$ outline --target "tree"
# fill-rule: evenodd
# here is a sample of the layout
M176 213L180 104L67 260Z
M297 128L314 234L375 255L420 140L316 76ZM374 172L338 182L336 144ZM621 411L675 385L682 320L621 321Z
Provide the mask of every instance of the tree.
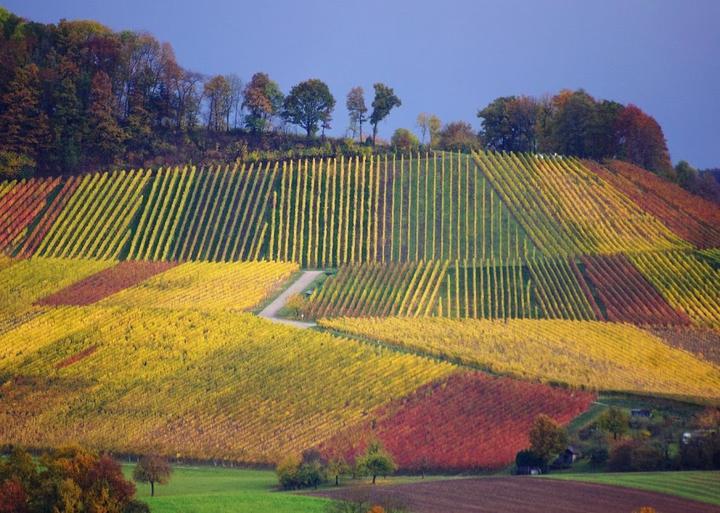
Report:
M429 117L428 122L428 129L430 136L430 146L433 147L437 144L437 140L441 129L442 124L440 118L434 114Z
M232 105L232 91L230 82L222 75L216 75L207 82L204 87L204 95L207 99L208 103L208 111L207 115L208 121L208 129L214 131L227 131L229 127L228 122Z
M421 141L424 146L426 135L429 130L429 114L423 112L417 115L416 122L416 126L420 129L421 135Z
M612 434L615 441L620 436L628 431L629 417L625 411L615 407L611 407L602 413L598 421L599 427L604 430Z
M337 456L330 459L327 466L328 473L332 476L334 476L335 482L335 486L339 486L339 477L349 472L350 468L348 464L345 459L341 456Z
M398 128L393 134L391 141L391 145L397 150L401 152L410 152L418 150L419 143L418 138L410 130L403 128Z
M645 113L634 105L629 104L618 114L617 127L619 142L619 155L621 159L631 162L639 166L667 176L672 175L672 168L665 138L662 129L655 119Z
M171 86L174 92L174 102L176 129L181 130L191 130L195 128L200 110L201 98L201 94L199 87L203 80L203 76L199 73L185 70L181 70L181 73L172 81Z
M543 143L540 147L541 151L583 157L587 157L592 139L596 134L597 121L596 116L596 101L588 94L583 89L577 91L563 90L552 98L539 124L544 133L539 136Z
M124 132L117 122L114 112L113 105L114 100L110 78L104 71L98 71L92 78L90 94L90 103L88 109L88 133L86 137L88 149L102 164L113 163L118 155L122 152L122 146L126 137Z
M536 127L539 108L538 102L534 99L526 96L517 97L510 96L497 98L482 110L478 111L477 116L482 119L482 134L486 147L492 149L500 151L536 151Z
M555 421L550 417L541 413L535 418L529 434L530 444L530 450L540 458L546 465L560 453L566 449L568 441L567 435L564 429Z
M354 137L359 133L359 139L361 142L363 138L362 129L363 122L367 121L367 108L364 97L364 91L362 87L358 86L351 89L347 96L346 103L346 107L348 111L350 120L350 127Z
M43 454L37 461L33 460L27 452L16 448L5 461L0 461L0 513L22 513L40 511L72 513L88 512L93 513L127 513L126 509L133 501L136 486L124 478L120 465L106 454L101 456L77 447L68 447Z
M335 100L326 84L318 79L309 79L294 86L284 101L282 115L285 120L304 129L308 138L315 135L320 126L327 127L335 104Z
M59 71L60 76L59 81L53 89L50 122L52 127L54 147L51 156L52 167L58 171L65 172L76 169L81 157L81 147L83 131L83 125L86 120L81 111L81 106L75 81L78 80L79 70L75 64L66 59L61 63Z
M243 81L235 74L226 75L226 79L230 86L230 108L227 113L227 119L226 123L228 127L232 126L234 129L238 128L238 122L242 115ZM231 126L230 119L231 112L232 113L233 121Z
M356 464L358 469L358 473L363 475L368 474L372 476L372 484L375 484L377 475L385 475L393 473L396 468L395 464L391 456L387 453L379 442L373 441L368 446L364 454L357 459Z
M624 108L622 104L613 101L603 100L596 104L596 115L594 128L592 128L587 150L589 157L598 160L606 158L614 158L618 156L619 148L618 121L618 117Z
M394 107L401 107L401 100L395 94L393 89L382 83L374 83L375 96L372 104L373 110L370 117L370 122L373 127L372 143L375 144L379 122L386 118Z
M245 118L245 124L247 128L256 133L266 129L272 117L282 108L283 96L276 82L272 81L266 73L255 73L243 91L243 107L248 113Z
M141 457L133 471L133 479L138 482L145 483L149 483L151 487L151 496L154 496L154 489L155 483L163 485L168 483L172 472L172 468L166 460L158 456L151 455Z
M699 176L698 170L691 166L687 161L681 160L674 168L676 180L679 185L684 188L691 191L695 190Z
M469 123L461 121L448 123L440 132L437 137L437 147L444 150L453 151L470 151L479 149L481 146L481 142Z
M35 64L30 64L16 70L15 78L9 83L8 92L4 94L0 103L6 108L0 115L0 149L36 162L41 151L45 147L49 132L48 119L40 104L41 95L40 70Z

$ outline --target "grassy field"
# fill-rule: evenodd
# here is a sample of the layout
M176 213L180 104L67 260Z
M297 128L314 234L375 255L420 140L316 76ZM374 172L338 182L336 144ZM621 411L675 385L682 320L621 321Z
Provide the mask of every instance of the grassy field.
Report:
M270 471L203 467L175 467L170 484L155 487L155 497L150 498L150 485L137 483L137 497L149 504L152 513L317 513L325 511L327 500L274 490L277 481L274 473ZM124 465L123 469L128 477L132 474L133 465Z
M720 506L720 471L683 471L680 472L613 473L553 474L546 477L557 479L573 480L633 488L663 493L704 502Z

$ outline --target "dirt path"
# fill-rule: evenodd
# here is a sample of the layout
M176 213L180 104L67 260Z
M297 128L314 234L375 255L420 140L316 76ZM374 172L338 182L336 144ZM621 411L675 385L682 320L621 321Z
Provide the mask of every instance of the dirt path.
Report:
M302 292L324 272L322 271L303 271L299 278L286 289L280 295L257 315L276 323L290 325L298 328L305 329L316 326L315 322L304 322L278 318L277 315L291 296Z
M335 499L368 500L381 503L385 501L405 506L414 513L534 513L548 511L555 513L629 513L643 506L650 506L660 513L720 513L720 507L653 492L604 485L516 476L512 477L461 479L395 485L361 486L322 491L312 494Z

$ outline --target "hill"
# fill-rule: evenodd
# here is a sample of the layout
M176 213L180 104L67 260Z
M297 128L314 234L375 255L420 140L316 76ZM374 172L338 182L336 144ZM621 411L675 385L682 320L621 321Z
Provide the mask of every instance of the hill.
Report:
M716 349L720 327L720 213L715 206L644 170L615 161L603 163L535 154L482 152L306 160L201 168L192 167L103 172L74 177L0 182L0 348L1 442L47 447L74 441L121 453L157 452L176 458L270 465L287 454L312 448L352 456L373 436L382 439L405 471L495 469L510 463L515 453L528 445L527 429L535 415L543 412L566 424L588 409L599 394L633 393L638 406L656 396L695 405L720 404L720 371ZM308 268L325 270L326 278L292 301L292 313L320 324L310 331L281 326L251 315Z

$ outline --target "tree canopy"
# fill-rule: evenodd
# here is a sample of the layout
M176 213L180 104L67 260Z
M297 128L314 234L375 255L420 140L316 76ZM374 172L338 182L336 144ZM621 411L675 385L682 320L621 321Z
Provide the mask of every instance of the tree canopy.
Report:
M168 484L172 472L172 468L166 460L156 455L146 455L140 458L133 471L133 479L138 482L143 483L149 483L151 487L151 496L154 496L154 490L155 484Z
M308 137L315 135L320 127L329 128L329 123L335 104L335 100L326 84L318 79L309 79L294 86L284 101L282 117L289 122L300 126L305 130Z
M548 416L541 414L536 417L534 421L529 434L530 444L530 450L547 464L554 458L566 449L568 441L567 434L563 428L558 423Z
M370 122L373 126L373 135L372 140L375 145L379 122L386 118L393 108L401 106L401 100L395 94L392 88L382 83L376 83L374 86L375 96L372 105L373 110L370 117Z

